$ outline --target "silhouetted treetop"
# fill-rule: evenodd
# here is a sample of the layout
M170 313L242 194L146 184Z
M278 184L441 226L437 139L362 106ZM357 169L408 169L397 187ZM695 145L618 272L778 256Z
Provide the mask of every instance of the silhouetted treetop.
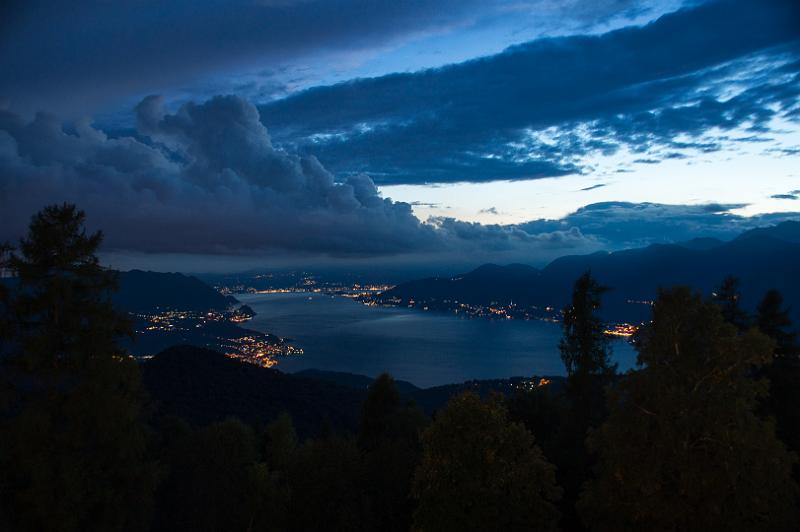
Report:
M767 394L767 382L751 378L752 369L771 362L773 342L753 329L741 334L723 318L718 306L685 288L662 290L653 308L653 320L639 347L639 362L645 367L624 375L610 395L608 420L589 438L593 448L600 453L596 479L589 482L580 503L586 525L596 530L760 530L783 529L795 518L797 487L791 480L791 465L796 459L776 437L773 424L756 415L757 401Z

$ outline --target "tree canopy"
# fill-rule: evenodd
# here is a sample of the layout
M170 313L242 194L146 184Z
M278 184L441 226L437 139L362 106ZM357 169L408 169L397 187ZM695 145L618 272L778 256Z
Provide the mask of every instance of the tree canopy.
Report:
M530 433L521 424L509 422L504 405L498 400L482 401L476 394L468 392L453 398L422 436L423 448L421 462L415 475L414 490L419 502L414 518L414 529L419 530L459 531L522 530L554 530L558 520L558 512L554 504L560 497L560 489L556 486L554 467L545 459Z
M795 458L776 437L773 423L756 415L757 401L767 393L767 382L751 378L752 369L770 362L774 345L766 336L754 330L741 334L725 320L718 306L685 288L661 291L653 311L653 320L643 335L638 359L643 368L624 375L609 398L609 419L590 437L590 443L600 456L595 479L588 482L580 504L586 525L599 530L769 530L793 523L797 491L789 473Z

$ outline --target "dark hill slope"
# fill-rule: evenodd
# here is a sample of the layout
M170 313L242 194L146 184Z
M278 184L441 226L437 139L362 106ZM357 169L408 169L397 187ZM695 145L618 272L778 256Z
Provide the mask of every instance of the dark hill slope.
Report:
M235 417L255 425L264 425L285 411L291 415L299 434L304 436L317 435L328 427L338 430L356 430L362 402L366 392L328 382L300 377L238 361L211 350L189 346L179 346L165 350L143 364L143 379L157 412L179 416L200 425Z
M122 310L137 313L144 313L168 309L192 311L225 310L229 305L237 303L234 297L224 296L197 278L177 273L166 273L133 270L119 273L119 289L114 295L113 300L115 305Z

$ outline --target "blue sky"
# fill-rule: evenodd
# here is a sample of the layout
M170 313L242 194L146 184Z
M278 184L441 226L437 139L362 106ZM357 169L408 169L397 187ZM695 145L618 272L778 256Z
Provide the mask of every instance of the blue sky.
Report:
M365 260L391 256L440 258L447 261L516 260L538 264L559 255L705 236L729 237L750 226L800 217L800 7L792 0L651 1L601 0L464 1L256 0L177 2L88 0L72 3L10 2L0 12L0 196L3 238L18 237L29 214L48 201L76 200L107 233L109 250L145 262L156 254L231 257L230 264L254 263L267 257L291 261L317 260L319 256ZM647 231L624 231L632 222Z

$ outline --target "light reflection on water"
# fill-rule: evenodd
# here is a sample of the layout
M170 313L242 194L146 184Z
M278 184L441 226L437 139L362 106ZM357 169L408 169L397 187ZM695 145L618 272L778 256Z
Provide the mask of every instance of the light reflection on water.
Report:
M371 376L387 371L395 377L423 387L460 382L471 379L505 378L515 376L560 375L564 372L557 348L561 333L560 325L539 321L473 319L409 309L370 307L345 298L303 293L237 295L237 299L251 306L257 314L245 327L290 338L306 352L301 356L280 358L278 369L291 372L311 368L356 373ZM635 352L625 341L614 341L614 357L622 372L635 364Z

